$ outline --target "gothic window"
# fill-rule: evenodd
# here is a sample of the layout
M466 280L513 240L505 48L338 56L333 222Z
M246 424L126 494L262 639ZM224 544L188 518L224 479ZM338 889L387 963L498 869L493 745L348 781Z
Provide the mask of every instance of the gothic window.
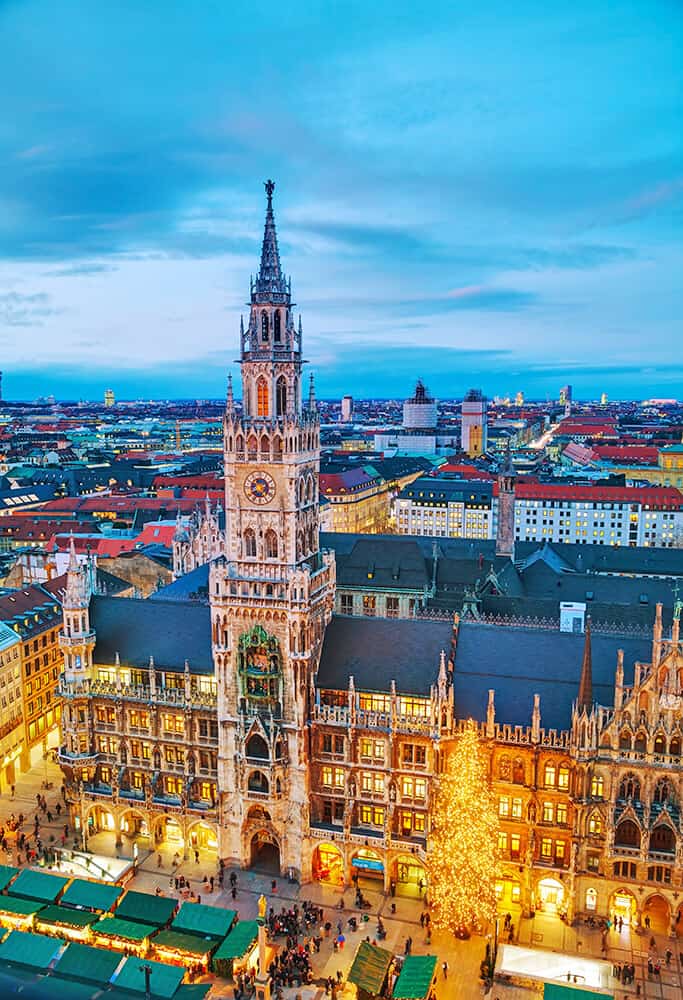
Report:
M265 417L269 415L269 397L267 381L263 376L257 380L257 416Z
M636 801L640 801L640 783L633 774L625 776L620 785L619 790L619 798L624 799L632 799Z
M270 454L270 444L268 436L264 434L261 438L260 445L261 457L268 459Z
M662 754L666 752L666 742L664 737L660 732L655 739L654 748L654 752L658 754Z
M640 848L641 836L638 826L631 820L623 820L617 827L615 833L615 844L621 846Z
M525 784L525 778L524 763L520 758L516 758L513 767L513 783L518 784Z
M254 460L257 458L257 454L258 444L257 439L253 434L249 438L247 443L248 457L250 460Z
M669 754L675 756L680 756L681 752L681 742L679 736L674 736L671 741L669 749Z
M602 776L598 775L594 775L591 780L591 796L595 798L604 798L604 780Z
M511 763L509 758L504 756L500 758L498 769L498 776L500 780L509 781L511 777Z
M588 827L590 834L597 835L602 835L603 827L602 819L599 813L595 812L590 816Z
M620 735L619 745L620 749L625 750L632 750L632 738L630 732L627 730L623 730Z
M646 735L641 732L637 734L635 742L635 750L641 753L645 753L647 748L646 743Z
M664 804L671 802L673 800L670 782L665 778L659 780L656 784L653 797L654 802Z
M281 321L280 312L281 311L277 310L274 315L274 342L281 342Z
M265 550L266 558L273 559L278 558L278 539L276 533L270 528L265 535Z
M244 440L242 435L237 435L235 442L235 448L237 453L239 454L244 452Z
M276 436L273 441L273 457L275 461L281 459L283 451L283 442L281 437Z
M676 838L672 829L667 825L663 823L654 828L650 837L650 850L671 853L675 853Z
M264 760L268 760L270 755L266 741L259 734L253 734L247 742L246 753L247 757Z
M250 528L247 528L244 533L244 544L245 556L248 558L256 558L256 536L254 530Z
M269 793L269 783L265 774L260 771L254 771L249 775L248 782L248 790L260 793Z
M267 343L269 332L269 326L268 315L266 311L263 311L261 319L262 331L262 341Z
M276 392L277 416L284 416L287 411L287 391L286 380L284 376L280 376L277 381Z

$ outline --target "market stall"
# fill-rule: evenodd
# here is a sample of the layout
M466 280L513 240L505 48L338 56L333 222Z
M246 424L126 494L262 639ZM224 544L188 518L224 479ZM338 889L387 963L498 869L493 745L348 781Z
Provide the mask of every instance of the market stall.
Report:
M54 970L55 975L85 983L92 983L103 988L109 983L115 971L122 962L122 956L118 953L107 949L94 947L81 943L73 942L68 944L64 952L60 957Z
M88 941L91 936L91 925L98 920L99 915L88 911L74 909L56 904L51 904L40 910L35 916L35 929L41 933L55 935L65 939L77 941Z
M184 978L184 970L147 959L143 965L136 957L128 957L116 976L114 984L115 988L145 995L146 991L146 981L145 968L149 969L150 988L153 996L167 1000L172 1000Z
M437 956L423 955L408 955L403 960L401 971L395 984L392 993L393 1000L433 1000L437 974Z
M30 930L33 926L35 915L43 908L44 904L36 901L0 895L0 926L12 929Z
M357 987L359 1000L371 1000L382 995L386 985L390 968L394 959L393 954L387 950L363 941L359 945L350 970L346 979Z
M145 924L152 925L159 928L164 927L168 924L177 907L177 901L173 898L135 891L127 891L120 901L115 911L116 917Z
M159 931L150 942L153 955L162 960L177 965L187 966L193 964L199 964L206 972L211 955L218 947L221 942L219 938L207 938L171 929Z
M8 895L12 897L33 900L44 903L54 903L70 880L64 877L36 871L32 869L23 869L8 887Z
M0 945L0 965L6 964L15 965L34 970L46 970L55 958L62 947L62 942L52 938L27 932L12 930Z
M224 978L234 977L238 973L253 968L257 960L258 949L257 945L259 924L255 919L248 921L238 921L213 956L212 966L216 974Z
M104 916L92 925L93 943L99 946L114 948L121 951L132 948L139 955L146 955L148 950L150 937L157 932L157 927L123 919L116 916Z
M124 891L120 886L82 879L73 879L63 894L60 900L61 905L85 909L102 913L111 911L113 907Z

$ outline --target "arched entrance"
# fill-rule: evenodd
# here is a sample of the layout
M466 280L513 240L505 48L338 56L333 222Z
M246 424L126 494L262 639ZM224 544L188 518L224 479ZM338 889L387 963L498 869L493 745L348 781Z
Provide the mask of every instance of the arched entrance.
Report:
M89 811L87 819L87 831L89 836L105 831L115 833L116 827L115 817L112 812L98 804L92 807Z
M344 885L344 865L342 851L334 844L327 842L318 845L313 852L312 875L314 879L334 885Z
M179 821L172 816L164 815L157 818L154 822L154 848L158 849L162 846L175 852L182 852L185 845L183 831Z
M139 811L130 809L122 814L120 822L120 830L122 835L133 839L149 837L149 828L145 818Z
M634 896L628 889L620 889L613 893L610 902L609 915L611 920L620 919L627 925L635 926L637 922L637 904Z
M213 826L203 821L198 821L190 826L188 832L188 847L191 852L200 851L201 855L216 858L218 850L218 841L216 832Z
M411 855L401 855L395 860L392 877L396 884L396 895L404 896L417 899L422 898L427 889L427 876L424 866L419 859Z
M279 845L274 835L267 830L259 830L252 837L250 847L250 868L273 875L280 875L281 870L280 863L280 852Z
M642 924L645 929L664 935L668 935L670 929L671 909L667 900L659 894L655 894L648 899L643 907L642 916Z
M536 896L536 909L548 913L556 914L564 910L564 904L565 890L563 884L559 880L548 877L538 881Z
M678 908L676 915L675 926L675 930L677 937L683 937L683 903Z
M384 883L384 864L380 855L374 850L367 848L362 848L353 855L351 862L351 878L355 885L372 889L383 889Z

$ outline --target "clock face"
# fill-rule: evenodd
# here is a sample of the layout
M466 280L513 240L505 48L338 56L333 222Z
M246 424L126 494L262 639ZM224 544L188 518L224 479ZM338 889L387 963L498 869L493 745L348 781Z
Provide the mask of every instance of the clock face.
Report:
M248 475L244 483L244 491L246 496L252 503L259 504L267 504L273 499L276 493L276 484L272 477L265 471L257 471Z

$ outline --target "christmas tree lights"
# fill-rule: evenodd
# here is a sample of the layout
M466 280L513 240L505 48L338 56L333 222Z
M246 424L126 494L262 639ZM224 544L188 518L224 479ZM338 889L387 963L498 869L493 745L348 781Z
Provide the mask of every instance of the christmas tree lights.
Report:
M434 927L463 935L476 926L482 928L496 917L495 887L498 847L498 817L488 779L486 763L474 721L469 720L451 752L445 758L433 805L428 870Z

